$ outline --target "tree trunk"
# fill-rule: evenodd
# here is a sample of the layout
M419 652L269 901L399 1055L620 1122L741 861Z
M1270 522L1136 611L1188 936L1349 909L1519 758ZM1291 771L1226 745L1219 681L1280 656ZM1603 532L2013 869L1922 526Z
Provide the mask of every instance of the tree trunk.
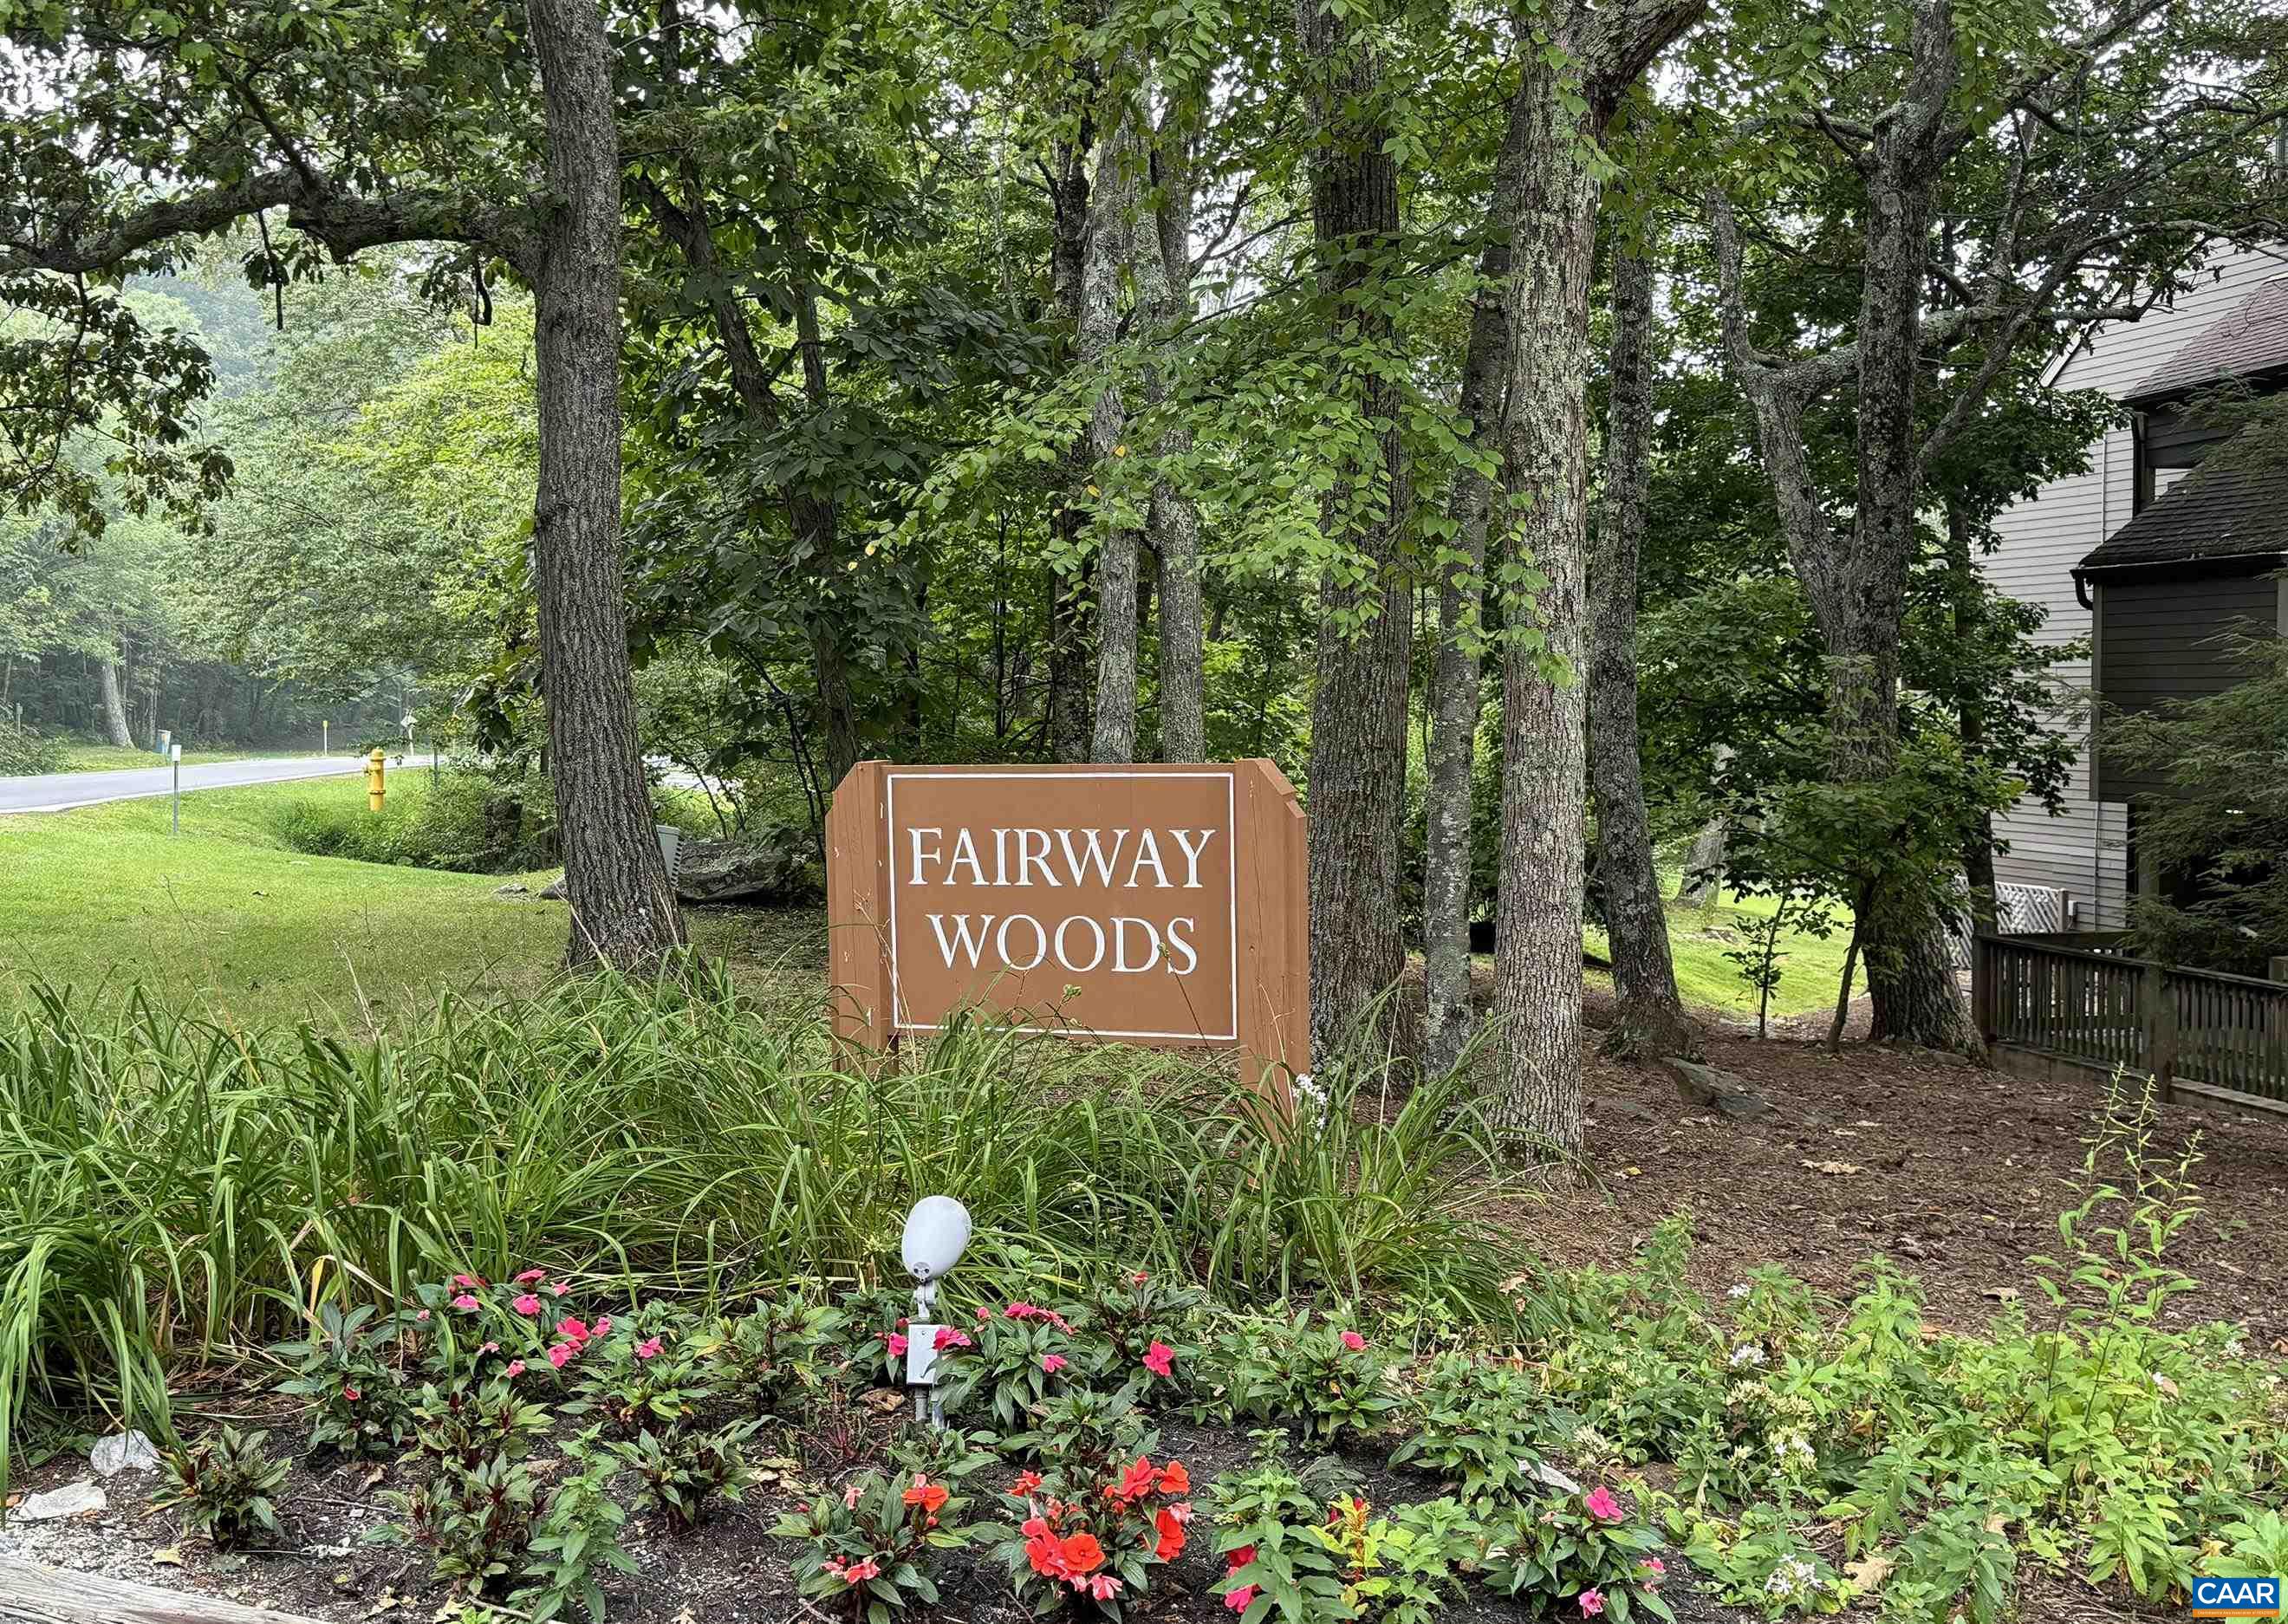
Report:
M1614 321L1605 479L1590 582L1589 733L1592 782L1597 806L1597 852L1618 1013L1605 1042L1608 1051L1632 1058L1672 1054L1696 1058L1700 1041L1679 999L1642 788L1639 744L1636 627L1639 560L1647 524L1652 434L1652 262L1647 255L1625 250L1613 255L1611 273Z
M534 250L540 466L533 549L551 769L562 831L572 927L567 963L647 970L685 939L657 845L637 732L620 548L620 173L611 54L596 0L526 0L530 35L541 76L547 133L546 177L556 210Z
M1087 512L1079 500L1093 463L1090 443L1083 437L1068 450L1059 477L1065 494L1052 520L1064 562L1052 563L1045 571L1047 630L1044 733L1050 757L1061 762L1088 760L1091 741L1086 577L1081 561L1087 528ZM1053 191L1052 281L1053 300L1069 332L1077 337L1085 273L1091 155L1093 145L1091 87L1082 83L1076 139L1061 142Z
M1310 938L1314 1050L1337 1053L1342 1031L1396 980L1403 966L1398 886L1406 760L1412 583L1401 551L1410 494L1394 389L1371 368L1356 383L1362 416L1391 424L1379 436L1378 464L1343 470L1322 508L1323 521L1363 571L1355 584L1331 573L1323 582L1308 771ZM1400 245L1398 171L1379 113L1381 63L1368 37L1321 0L1296 0L1296 36L1315 126L1309 178L1323 320L1357 346L1387 349L1396 337L1380 289Z
M1190 497L1175 482L1161 478L1152 488L1147 525L1159 570L1159 613L1156 668L1160 757L1164 762L1196 762L1204 758L1204 640L1197 511ZM1155 149L1162 202L1152 231L1139 231L1137 261L1144 305L1153 322L1156 346L1166 345L1191 314L1189 248L1194 205L1192 168L1185 137L1164 120ZM1182 461L1193 449L1189 429L1175 426L1161 434L1155 451L1163 465ZM1156 359L1145 371L1145 396L1154 408L1165 404L1165 367Z
M97 661L103 716L107 734L113 746L123 749L133 749L134 742L124 706L117 662L109 657Z
M1482 635L1480 615L1485 588L1484 566L1492 482L1476 468L1458 466L1447 507L1453 557L1440 559L1440 641L1434 669L1427 767L1424 907L1426 1010L1421 1069L1426 1076L1441 1075L1457 1065L1478 1021L1470 978L1469 908L1474 835L1473 795L1474 742L1482 715ZM1492 205L1494 233L1483 249L1456 410L1470 423L1470 449L1498 456L1500 404L1507 374L1508 316L1505 300L1512 250L1503 226L1514 214L1522 155L1514 120L1497 170Z
M1559 77L1538 52L1528 52L1513 114L1527 155L1513 245L1505 474L1509 496L1526 503L1517 548L1547 582L1521 606L1519 618L1541 634L1538 649L1513 638L1504 648L1503 823L1497 936L1495 1013L1501 1024L1497 1126L1566 1156L1580 1146L1580 1056L1585 772L1584 574L1585 568L1585 400L1597 188L1586 167L1589 131L1561 109Z
M1929 265L1932 214L1942 159L1938 151L1949 96L1958 74L1952 13L1945 0L1919 4L1910 45L1915 66L1901 107L1879 123L1863 222L1855 510L1851 552L1820 618L1831 656L1829 723L1838 781L1873 782L1895 771L1899 758L1897 693L1908 576L1919 547L1919 454L1916 408L1921 301ZM1982 1048L1957 983L1942 924L1926 894L1888 879L1877 886L1860 934L1873 1007L1872 1037L1974 1053Z
M1596 145L1625 93L1656 53L1705 8L1696 0L1622 0L1600 9L1577 3L1564 10L1558 65L1521 26L1521 82L1511 115L1522 158L1518 213L1511 234L1509 376L1504 404L1505 483L1513 508L1523 507L1517 548L1546 581L1520 606L1516 620L1540 634L1539 647L1513 637L1505 645L1503 815L1494 1014L1502 1026L1495 1126L1569 1157L1581 1145L1580 1034L1586 759L1585 693L1585 456L1590 295L1597 209Z
M1974 518L1959 501L1949 497L1946 507L1953 634L1958 649L1968 651L1982 641L1984 612L1982 587L1974 557ZM1990 813L1982 812L1976 827L1966 840L1963 859L1971 915L1979 929L1991 929L1995 920L1995 846ZM1966 674L1957 696L1958 727L1965 759L1976 760L1984 755L1983 693L1974 666Z
M1142 151L1135 134L1140 115L1132 105L1119 110L1100 148L1097 174L1090 195L1077 358L1082 369L1102 368L1116 341L1120 326L1119 295L1130 268L1138 232L1134 219ZM1091 759L1121 764L1134 760L1137 729L1139 538L1134 528L1110 520L1099 525L1096 616L1098 644ZM1088 435L1093 487L1106 492L1114 460L1124 455L1127 411L1119 386L1108 380L1098 388ZM1108 495L1095 502L1100 513L1114 505Z

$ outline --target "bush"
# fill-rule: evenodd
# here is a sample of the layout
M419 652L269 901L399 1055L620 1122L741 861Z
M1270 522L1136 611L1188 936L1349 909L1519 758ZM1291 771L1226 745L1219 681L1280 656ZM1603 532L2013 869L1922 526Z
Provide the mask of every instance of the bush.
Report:
M491 780L481 773L457 769L436 774L401 770L391 773L384 810L377 814L349 797L299 797L281 802L269 811L270 831L286 848L309 855L465 872L492 872L513 866L520 852L514 820L508 822L504 837L498 809L501 799Z
M65 741L18 723L5 713L0 713L0 776L44 774L63 771L68 763L68 750Z
M155 1501L161 1508L180 1507L186 1530L207 1535L218 1550L241 1547L256 1532L274 1534L281 1531L274 1497L288 1479L290 1461L268 1458L266 1432L243 1434L226 1426L212 1438L170 1451L163 1461L164 1484Z

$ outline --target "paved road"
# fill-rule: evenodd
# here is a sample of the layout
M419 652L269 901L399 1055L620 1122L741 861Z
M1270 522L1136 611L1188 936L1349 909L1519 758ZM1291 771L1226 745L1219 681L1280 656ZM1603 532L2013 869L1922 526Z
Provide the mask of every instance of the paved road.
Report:
M172 787L172 769L165 764L145 768L0 778L0 813L50 812L107 802L165 796ZM181 768L182 790L255 785L361 772L363 758L346 754L330 757L309 757L259 759L187 765ZM425 764L425 757L414 757L408 765Z

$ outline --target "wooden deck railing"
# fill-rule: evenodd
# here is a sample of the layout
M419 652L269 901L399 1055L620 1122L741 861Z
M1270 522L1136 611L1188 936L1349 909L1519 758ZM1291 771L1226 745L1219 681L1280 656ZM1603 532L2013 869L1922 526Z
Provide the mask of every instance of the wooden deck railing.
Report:
M2108 939L2094 948L2065 945L2069 939L2051 932L2038 937L1981 935L1972 959L1974 1012L1988 1042L2151 1074L2165 1090L2181 1081L2271 1105L2288 1106L2288 983L2176 967L2130 957L2121 942Z

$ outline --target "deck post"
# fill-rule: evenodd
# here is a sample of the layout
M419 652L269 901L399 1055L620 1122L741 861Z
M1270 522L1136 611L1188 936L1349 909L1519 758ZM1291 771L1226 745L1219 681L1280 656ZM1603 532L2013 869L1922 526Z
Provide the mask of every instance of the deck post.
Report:
M2144 1035L2147 1066L2163 1104L2173 1100L2173 1079L2180 1043L2175 996L2167 985L2168 969L2165 963L2149 962L2143 965L2141 975L2139 1021Z

